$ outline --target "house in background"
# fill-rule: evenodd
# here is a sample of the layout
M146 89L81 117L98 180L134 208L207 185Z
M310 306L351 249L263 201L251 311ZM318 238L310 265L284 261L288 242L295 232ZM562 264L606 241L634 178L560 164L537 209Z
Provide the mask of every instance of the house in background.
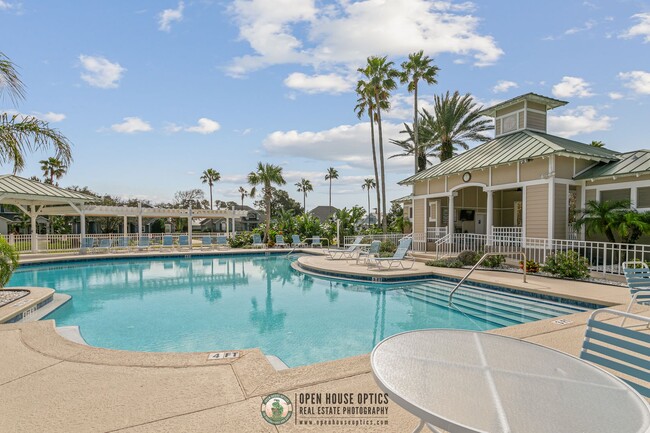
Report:
M251 231L259 226L264 220L265 213L246 205L234 205L234 210L241 211L247 211L247 215L236 220L235 221L235 232L245 231L246 232ZM196 230L210 232L226 232L226 222L225 218L217 218L215 219L205 219L200 222L200 227Z
M414 241L420 250L432 250L434 242L450 233L487 234L518 237L524 239L584 239L584 233L576 233L572 228L571 219L575 210L582 209L587 200L629 199L638 210L650 210L650 151L643 150L621 153L556 136L547 133L547 112L568 102L531 93L527 93L483 110L482 114L495 119L495 138L455 157L440 163L403 180L400 184L413 186L413 195L404 204L405 214L413 225Z
M328 206L317 206L309 212L311 214L315 216L319 219L321 223L327 222L331 216L339 210L339 209L333 206L332 207Z

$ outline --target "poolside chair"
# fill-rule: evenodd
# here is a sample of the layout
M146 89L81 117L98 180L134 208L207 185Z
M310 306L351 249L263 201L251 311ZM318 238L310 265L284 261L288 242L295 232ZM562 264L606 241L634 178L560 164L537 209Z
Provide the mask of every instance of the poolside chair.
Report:
M146 236L143 236L139 238L139 240L137 246L138 251L147 250L149 250L151 246L151 241L150 237Z
M311 246L312 248L317 246L322 248L322 244L320 236L313 236L312 239Z
M82 239L80 249L80 253L84 253L87 251L92 251L94 247L94 245L95 239L93 238L86 237Z
M216 237L216 248L221 249L228 249L229 247L228 240L226 236L221 235Z
M92 250L99 253L101 249L107 253L110 252L113 243L111 239L101 239L99 245Z
M364 236L357 236L353 242L349 247L344 249L340 248L338 249L328 248L329 259L333 260L348 259L355 258L358 252L361 247L361 242Z
M401 267L403 269L411 269L414 265L415 261L415 257L406 257L412 241L412 238L404 238L399 241L397 249L392 257L386 258L382 258L376 257L368 260L368 267L376 266L380 270L391 269L393 265ZM411 264L406 268L405 264Z
M302 242L299 235L292 235L292 239L291 246L295 248L297 247L301 247L306 246L306 243Z
M179 235L179 239L178 246L179 250L182 249L188 249L190 248L189 237L188 235Z
M173 237L174 236L168 235L164 235L162 239L161 251L165 250L166 249L172 250L174 248Z
M201 249L211 249L212 247L212 238L209 236L203 236L201 242Z
M580 354L580 358L619 373L618 377L646 398L650 398L650 389L647 385L650 381L650 362L648 358L650 351L650 334L643 332L615 325L610 322L596 320L596 316L603 314L618 316L650 325L650 317L641 316L609 309L599 309L592 313L587 323L587 329Z
M275 247L282 248L288 247L289 245L284 240L284 239L283 235L276 235L275 240Z
M257 234L253 234L253 240L252 247L255 248L264 248L266 245L262 242L261 235Z
M366 263L373 258L377 257L380 249L381 241L376 240L371 242L370 248L366 251L360 250L356 260L357 265L360 262Z
M629 313L635 303L645 304L650 303L650 270L645 262L623 262L622 266L628 287L632 297L625 313ZM625 323L626 319L624 318L621 324L622 327Z
M117 250L123 250L128 251L129 247L129 238L127 237L121 237L116 240L116 241L112 248L113 252L117 252Z

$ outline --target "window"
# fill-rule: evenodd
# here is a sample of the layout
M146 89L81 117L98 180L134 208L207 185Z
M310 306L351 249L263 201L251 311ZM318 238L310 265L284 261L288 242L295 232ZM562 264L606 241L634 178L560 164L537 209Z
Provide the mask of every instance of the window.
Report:
M510 115L503 118L502 122L502 133L505 133L513 131L517 129L518 127L517 113Z
M630 188L622 189L600 191L600 202L607 201L611 201L630 200Z
M637 208L650 208L650 187L642 187L637 189Z
M412 206L408 205L405 205L404 208L404 216L407 221L411 221L413 218L413 210Z
M438 201L434 201L429 203L429 209L428 218L429 222L437 222L438 206Z

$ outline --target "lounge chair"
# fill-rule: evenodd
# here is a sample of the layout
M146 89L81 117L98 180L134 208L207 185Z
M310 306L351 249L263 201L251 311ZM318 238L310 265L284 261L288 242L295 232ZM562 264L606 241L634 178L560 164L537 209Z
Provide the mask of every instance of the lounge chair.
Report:
M81 239L80 253L84 253L87 251L93 251L95 239L86 237Z
M622 265L629 290L632 297L625 313L629 313L635 303L645 304L650 303L650 270L645 262L624 262ZM624 318L621 325L622 327L625 323L626 319Z
M123 250L128 251L129 247L129 238L127 237L121 237L116 240L116 242L112 248L114 252L117 252L117 250Z
M216 248L221 249L228 249L229 247L228 240L226 236L221 235L216 237Z
M275 240L275 247L282 248L290 246L284 240L284 239L283 235L276 235Z
M209 236L203 236L202 239L201 245L201 249L212 249L212 238Z
M356 258L356 256L361 247L360 243L362 242L363 236L357 236L353 242L348 248L344 249L341 248L337 249L328 249L328 253L331 260L349 259Z
M301 247L306 246L306 243L302 242L299 235L292 235L292 239L291 246L295 248L297 247Z
M371 242L370 248L366 251L360 250L356 260L357 265L359 262L368 263L368 261L378 256L380 248L381 242L382 241L376 240Z
M107 253L110 252L113 243L111 239L101 239L99 245L93 249L96 252L100 252L98 251L103 250Z
M165 249L167 249L172 250L174 247L173 236L169 235L164 235L162 239L161 252Z
M312 239L311 246L312 248L317 246L322 248L322 244L320 236L313 236Z
M258 234L253 234L253 240L252 247L255 248L263 248L266 246L262 241L261 236Z
M188 235L179 235L179 240L178 245L179 249L188 249L190 248L189 237Z
M384 258L375 257L368 261L368 267L376 266L379 270L390 269L395 265L400 267L403 269L411 269L415 262L415 257L406 257L412 241L412 238L405 238L399 241L397 249L392 257ZM410 266L406 267L404 263L410 263Z
M141 236L143 237L140 237L137 246L138 251L146 250L144 249L149 250L151 246L151 241L150 237L146 236Z
M646 398L650 398L650 389L647 385L650 380L650 368L647 357L650 352L650 336L645 332L619 326L603 321L609 319L612 315L636 321L650 325L650 318L609 309L599 309L592 313L587 323L587 328L583 342L580 358L623 374L618 377ZM597 316L603 314L607 316L601 321L596 320Z

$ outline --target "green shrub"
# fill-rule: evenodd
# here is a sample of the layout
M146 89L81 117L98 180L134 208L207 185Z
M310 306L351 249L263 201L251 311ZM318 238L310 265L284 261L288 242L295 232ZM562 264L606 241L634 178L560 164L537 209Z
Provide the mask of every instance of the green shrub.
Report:
M552 254L548 256L545 263L542 268L543 271L562 278L581 279L585 279L589 277L589 263L587 259L581 256L575 251L569 251L565 253Z
M529 273L535 273L539 272L540 268L539 264L533 260L527 260L526 263L526 272ZM520 269L523 269L523 261L519 261L519 265Z
M461 268L464 266L462 262L454 258L447 258L445 259L431 260L426 262L425 265L430 266L438 267L455 268Z
M473 251L468 250L464 251L463 251L458 255L457 259L465 265L468 266L472 266L476 264L480 258L479 254Z
M252 245L252 233L248 232L241 232L228 239L229 246L232 248L242 248L248 245Z
M485 258L481 265L488 268L496 268L500 267L504 262L505 264L505 257L502 255L492 255Z
M379 251L382 253L393 253L395 252L397 248L395 244L391 241L390 240L386 240L381 242Z
M4 287L11 277L14 271L18 266L19 254L7 241L0 237L0 287Z

